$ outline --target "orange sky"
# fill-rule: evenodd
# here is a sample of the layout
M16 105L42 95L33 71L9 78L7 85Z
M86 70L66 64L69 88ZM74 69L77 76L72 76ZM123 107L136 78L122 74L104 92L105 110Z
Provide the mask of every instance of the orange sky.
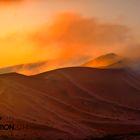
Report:
M70 0L66 1L62 0L18 0L0 0L0 61L0 67L2 67L19 64L35 62L42 61L49 61L56 60L67 63L71 61L74 63L83 58L88 57L93 58L99 55L110 52L114 51L120 54L127 51L129 56L133 45L136 51L140 48L138 44L139 37L139 33L140 29L138 24L140 21L137 19L136 14L138 9L136 0L134 0L132 5L131 0L129 0L121 3L120 0L116 3L109 0L102 0L102 4L99 0ZM130 13L127 12L130 8L136 10ZM125 4L127 1L127 7ZM109 7L111 3L112 7ZM112 10L112 13L109 12Z

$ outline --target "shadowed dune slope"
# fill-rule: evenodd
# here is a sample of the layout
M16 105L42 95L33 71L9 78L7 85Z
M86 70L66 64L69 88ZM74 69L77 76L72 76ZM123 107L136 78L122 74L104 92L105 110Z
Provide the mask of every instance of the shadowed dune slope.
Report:
M115 134L119 133L140 132L140 75L135 72L131 70L121 69L106 69L81 68L75 67L69 68L60 69L44 73L30 77L14 73L8 74L0 75L0 113L3 115L12 117L19 120L23 120L29 123L33 123L37 125L41 125L61 131L61 132L76 138L82 138L91 135Z

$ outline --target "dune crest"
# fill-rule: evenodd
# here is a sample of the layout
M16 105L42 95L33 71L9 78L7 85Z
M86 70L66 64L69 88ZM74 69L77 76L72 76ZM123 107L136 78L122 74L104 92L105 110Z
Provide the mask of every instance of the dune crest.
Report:
M86 67L101 68L120 68L125 67L127 63L126 64L125 59L120 56L116 55L118 54L113 53L110 53L103 55L96 58L82 65Z

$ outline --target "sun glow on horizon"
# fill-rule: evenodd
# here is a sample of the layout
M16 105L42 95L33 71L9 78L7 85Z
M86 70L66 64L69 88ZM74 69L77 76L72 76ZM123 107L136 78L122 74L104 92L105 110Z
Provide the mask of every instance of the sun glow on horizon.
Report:
M95 1L88 0L86 4L83 0L82 0L80 5L78 1L68 1L60 0L60 4L57 0L52 1L36 0L21 0L21 2L17 2L16 0L10 0L6 2L4 0L0 0L0 61L0 68L9 66L14 65L44 61L48 62L47 69L50 68L50 69L62 66L67 66L78 65L87 60L87 58L94 58L106 53L111 52L115 52L122 53L125 55L130 56L132 51L132 47L128 47L129 45L138 44L140 43L135 43L136 38L130 33L132 29L128 28L133 26L132 25L129 20L127 24L121 24L121 22L115 21L113 18L117 16L116 11L114 11L114 15L110 15L109 8L108 13L109 18L106 18L102 10L106 11L105 8L102 8L102 3ZM139 45L135 45L136 51L137 49ZM137 56L139 55L138 50L136 55ZM92 6L93 2L95 5ZM113 3L115 7L115 3L111 2ZM108 6L106 4L106 9ZM133 27L133 31L135 30Z

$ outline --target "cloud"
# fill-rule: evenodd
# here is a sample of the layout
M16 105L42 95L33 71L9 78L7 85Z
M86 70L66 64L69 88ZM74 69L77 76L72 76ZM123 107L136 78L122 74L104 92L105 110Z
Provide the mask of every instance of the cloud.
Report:
M135 42L131 42L129 45L125 46L122 52L123 55L126 55L126 57L130 57L131 59L135 59L140 60L140 44Z
M119 54L125 53L130 56L131 48L130 44L133 44L130 30L127 26L119 24L111 23L104 23L93 17L85 17L75 13L64 13L57 16L49 25L45 25L40 28L25 35L19 36L18 34L13 37L17 39L11 39L13 43L14 40L13 47L18 46L14 49L16 49L16 54L19 48L19 54L16 58L19 58L19 55L24 59L18 60L22 63L29 63L39 61L46 61L48 62L32 65L33 64L27 65L23 65L16 67L16 71L22 73L30 75L30 74L34 74L47 71L48 70L57 69L57 68L73 66L78 66L90 60L107 53L113 52ZM30 54L26 54L26 52L33 52ZM15 42L19 38L19 43ZM20 49L24 47L24 50ZM20 55L24 52L24 55ZM23 37L26 36L26 39ZM11 51L8 52L11 53ZM128 50L129 47L129 52Z
M23 1L25 0L0 0L0 3L5 4L18 3Z
M14 0L12 0L0 0L0 2L10 2Z
M84 56L90 55L94 57L95 57L100 54L110 51L112 51L116 50L122 46L126 45L129 41L131 37L130 38L129 32L129 28L124 25L99 22L96 18L85 17L78 14L72 13L64 13L59 15L58 15L51 25L49 26L44 26L37 32L32 36L33 42L34 42L41 48L49 48L49 46L54 46L59 49L61 53L59 53L58 58L67 59L71 59L71 58Z

